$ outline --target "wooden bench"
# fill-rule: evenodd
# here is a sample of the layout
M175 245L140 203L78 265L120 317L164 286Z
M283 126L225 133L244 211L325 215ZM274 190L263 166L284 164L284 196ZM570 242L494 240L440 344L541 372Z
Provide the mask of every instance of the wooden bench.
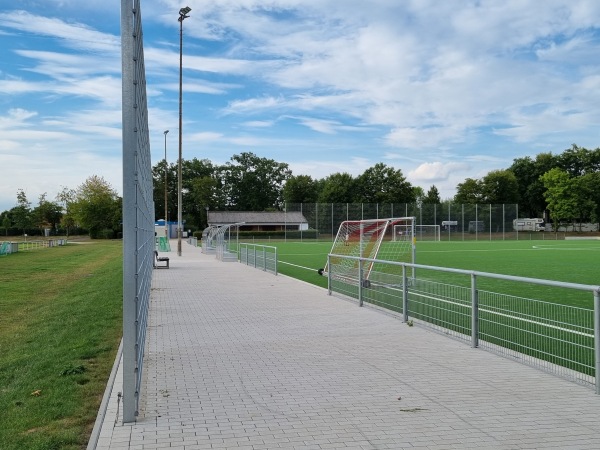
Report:
M155 258L154 268L169 268L169 257L159 257L158 253L159 252L155 250L154 252ZM167 264L160 265L158 264L161 263L165 263Z

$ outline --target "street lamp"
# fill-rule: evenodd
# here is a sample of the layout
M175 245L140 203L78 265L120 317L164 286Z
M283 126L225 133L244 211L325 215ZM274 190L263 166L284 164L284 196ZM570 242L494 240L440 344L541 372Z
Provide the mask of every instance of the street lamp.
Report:
M184 19L190 17L187 15L192 9L188 7L180 8L178 20L180 24L180 48L179 71L179 147L178 170L178 219L177 234L178 238L177 251L178 256L182 256L182 241L181 243L182 235L182 67L183 23Z
M165 165L164 184L165 183L164 203L165 215L164 213L165 225L165 236L168 241L169 237L168 226L168 222L167 215L168 217L167 198L167 171L168 173L167 166L167 135L170 131L165 129L164 134L165 141L164 148L165 155L164 159Z

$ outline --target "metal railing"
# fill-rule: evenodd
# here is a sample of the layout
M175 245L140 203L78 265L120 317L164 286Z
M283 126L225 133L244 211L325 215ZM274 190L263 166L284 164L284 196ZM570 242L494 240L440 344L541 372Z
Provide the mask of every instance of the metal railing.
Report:
M19 241L9 242L7 241L0 243L0 255L4 254L4 255L18 252L27 251L38 250L44 248L49 248L57 246L63 246L67 244L67 239L48 239L44 240L37 240Z
M277 261L277 247L264 245L245 243L239 243L239 259L241 263L258 268L271 273L278 274Z
M403 321L411 324L415 322L468 343L473 347L488 350L577 382L595 387L595 392L600 395L600 382L596 382L600 369L600 287L596 286L405 263L401 263L346 256L357 264L356 275L336 274L335 269L328 273L328 291L357 299L360 307L365 302L401 314ZM366 277L365 264L376 261L381 270L388 272L382 283ZM418 269L418 278L408 277L409 268Z

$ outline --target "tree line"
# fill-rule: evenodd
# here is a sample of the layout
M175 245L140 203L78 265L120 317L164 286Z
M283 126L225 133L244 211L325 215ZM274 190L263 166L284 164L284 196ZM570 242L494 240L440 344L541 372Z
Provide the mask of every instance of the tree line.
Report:
M0 225L6 235L38 234L43 235L45 229L49 229L52 235L66 235L86 232L93 238L110 238L117 237L121 228L122 216L122 199L107 181L101 177L93 175L74 190L64 186L53 200L48 199L47 192L39 196L37 205L33 206L22 189L18 189L16 206L0 214Z
M520 216L537 217L549 216L556 223L600 222L600 149L590 150L575 145L559 154L549 152L515 159L510 167L491 171L480 179L468 178L457 185L456 194L452 199L441 199L435 184L426 190L407 181L401 170L379 162L358 176L339 172L318 180L309 175L294 175L287 164L246 152L233 156L224 165L215 165L208 159L182 160L182 213L187 228L197 229L206 226L208 210L266 211L282 209L285 203L373 203L440 204L444 202L458 204L519 204ZM102 177L92 176L76 189L63 188L57 195L55 201L49 201L46 194L42 194L33 208L22 189L17 192L16 207L0 213L0 226L6 231L49 228L68 232L76 227L86 228L93 237L113 237L120 231L122 199ZM165 218L165 186L167 197L167 220L177 221L177 164L161 160L152 167L156 219Z

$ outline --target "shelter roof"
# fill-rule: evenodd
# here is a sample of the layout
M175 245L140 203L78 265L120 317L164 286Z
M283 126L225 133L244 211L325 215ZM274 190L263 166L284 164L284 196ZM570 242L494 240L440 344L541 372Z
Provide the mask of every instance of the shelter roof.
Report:
M301 212L257 212L249 211L245 212L239 211L209 211L208 216L208 221L209 225L220 225L236 223L244 223L248 225L268 225L291 224L296 224L307 223L306 219Z

